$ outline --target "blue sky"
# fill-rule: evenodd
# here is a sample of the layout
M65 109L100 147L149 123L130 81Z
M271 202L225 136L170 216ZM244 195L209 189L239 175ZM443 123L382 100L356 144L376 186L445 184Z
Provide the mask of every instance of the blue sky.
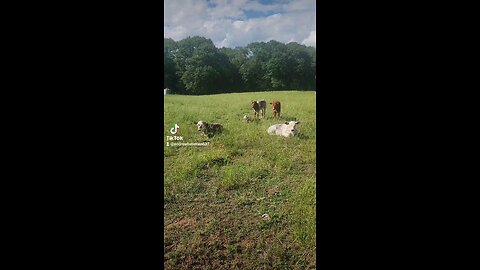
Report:
M286 43L294 41L301 44L316 47L316 0L185 0L164 0L164 37L173 39L177 41L187 37L197 35L206 37L211 39L217 47L230 47L245 46L252 42L275 40Z

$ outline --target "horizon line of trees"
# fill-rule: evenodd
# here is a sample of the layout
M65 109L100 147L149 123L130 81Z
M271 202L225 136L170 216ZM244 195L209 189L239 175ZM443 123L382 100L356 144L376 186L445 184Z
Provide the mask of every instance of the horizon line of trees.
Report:
M286 44L273 40L266 42L253 42L244 47L228 48L216 48L211 40L204 37L195 36L186 38L177 42L170 38L164 38L164 88L169 88L174 93L190 95L277 90L313 90L315 86L316 64L316 49L293 42Z

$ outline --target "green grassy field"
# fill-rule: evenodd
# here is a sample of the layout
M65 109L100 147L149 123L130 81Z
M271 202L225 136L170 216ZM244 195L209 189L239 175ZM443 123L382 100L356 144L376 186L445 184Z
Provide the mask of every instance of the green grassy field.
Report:
M164 269L314 269L316 265L315 183L316 175L316 97L313 91L278 91L211 95L207 96L190 96L170 95L164 96L164 128L166 132L164 139L165 166L164 171ZM281 120L272 119L271 105L267 104L266 118L256 122L246 123L241 121L245 114L254 117L249 102L254 99L280 100L282 104ZM290 120L301 121L298 126L299 136L289 138L268 135L266 129L271 125ZM195 124L199 120L222 123L224 132L209 139L198 132ZM176 123L181 127L175 136L182 136L185 143L210 141L208 146L166 146L166 136L174 136L168 132ZM261 218L266 213L270 218Z

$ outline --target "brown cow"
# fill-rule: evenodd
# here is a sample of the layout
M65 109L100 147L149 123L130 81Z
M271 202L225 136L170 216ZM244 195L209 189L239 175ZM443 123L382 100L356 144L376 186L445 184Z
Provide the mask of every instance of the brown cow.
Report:
M281 105L280 101L276 100L274 100L269 104L272 104L272 110L274 119L276 117L278 117L279 119L281 110Z

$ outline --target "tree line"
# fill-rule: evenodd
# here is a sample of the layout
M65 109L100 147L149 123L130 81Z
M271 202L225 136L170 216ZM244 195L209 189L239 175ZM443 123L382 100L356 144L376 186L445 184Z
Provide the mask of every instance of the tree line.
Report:
M245 47L227 48L216 48L211 40L203 37L196 36L186 38L177 42L169 38L164 38L164 88L169 88L174 93L190 95L214 94L219 93L279 90L313 90L315 86L316 62L316 49L293 42L286 44L272 40L268 42L252 42Z

